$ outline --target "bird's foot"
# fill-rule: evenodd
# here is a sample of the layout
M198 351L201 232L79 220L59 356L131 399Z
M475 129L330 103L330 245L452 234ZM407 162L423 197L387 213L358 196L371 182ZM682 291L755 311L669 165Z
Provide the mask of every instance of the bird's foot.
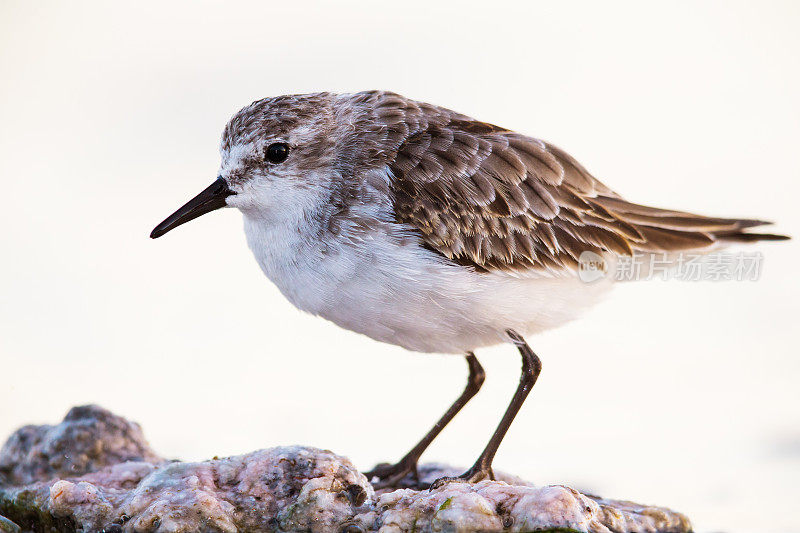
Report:
M429 490L433 491L446 485L452 482L469 483L475 483L487 479L494 480L495 477L491 467L482 467L476 464L464 473L456 477L444 477L436 479L430 486Z
M394 488L417 488L415 489L427 488L421 486L416 461L402 461L395 464L383 463L376 465L374 469L364 474L373 485L375 489ZM376 482L372 483L373 478L378 478Z

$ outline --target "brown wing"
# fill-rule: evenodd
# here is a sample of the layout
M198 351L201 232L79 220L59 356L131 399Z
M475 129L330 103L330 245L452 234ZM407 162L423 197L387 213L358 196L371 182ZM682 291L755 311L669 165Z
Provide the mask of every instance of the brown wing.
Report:
M376 111L380 119L381 109L390 117L390 133L403 137L388 164L394 177L395 212L398 221L411 225L421 233L425 245L457 263L483 270L572 269L583 251L606 252L629 256L633 251L675 251L706 248L719 240L739 241L782 238L778 236L746 233L742 229L766 223L756 220L715 218L643 206L626 201L592 176L568 154L545 142L431 106L436 115L425 120L415 116L412 125L397 126L406 114L386 105Z

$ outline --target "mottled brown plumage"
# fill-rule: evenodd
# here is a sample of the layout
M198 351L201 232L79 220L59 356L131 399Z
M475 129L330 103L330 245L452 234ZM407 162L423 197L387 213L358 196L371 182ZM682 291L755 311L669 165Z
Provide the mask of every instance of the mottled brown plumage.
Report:
M370 154L370 163L387 164L393 175L394 206L397 220L418 230L429 248L458 263L482 270L573 269L582 251L605 252L628 255L634 252L669 252L707 248L719 241L783 240L780 235L745 233L747 228L768 223L759 220L717 218L644 206L626 201L594 177L567 153L548 143L439 107L411 100L393 93L371 91L354 95L354 102L368 111L357 123L372 141L377 136L380 149ZM372 121L380 127L364 127Z

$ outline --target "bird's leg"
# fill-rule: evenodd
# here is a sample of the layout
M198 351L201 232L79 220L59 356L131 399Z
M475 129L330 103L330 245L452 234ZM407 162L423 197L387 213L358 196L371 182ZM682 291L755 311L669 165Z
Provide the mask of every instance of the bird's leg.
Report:
M536 381L541 371L541 361L519 334L512 330L506 330L507 335L517 347L522 357L522 369L519 384L512 399L494 433L485 448L481 453L473 466L463 474L455 478L441 478L432 483L431 490L452 481L461 481L476 482L485 479L494 479L492 468L492 462L500 444L515 417Z
M372 471L364 473L369 480L377 476L380 480L375 484L375 488L397 487L406 476L411 474L418 485L419 481L417 469L418 460L422 454L443 429L481 388L485 378L485 373L474 353L468 352L466 356L469 372L467 383L463 392L423 438L399 461L394 465L385 463L377 465Z

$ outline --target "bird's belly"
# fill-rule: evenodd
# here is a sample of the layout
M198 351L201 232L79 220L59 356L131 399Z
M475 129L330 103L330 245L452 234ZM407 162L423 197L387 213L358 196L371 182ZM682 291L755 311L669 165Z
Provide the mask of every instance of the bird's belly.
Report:
M263 271L296 307L329 320L344 328L366 335L376 340L420 352L459 353L504 341L506 329L514 329L523 334L536 332L558 326L577 316L582 309L591 304L606 290L608 284L584 284L576 278L520 277L502 273L479 273L444 260L413 242L402 245L393 240L377 238L363 246L351 245L328 250L325 254L297 247L291 259L277 257L267 249L250 244Z
M386 271L355 277L339 284L335 293L330 296L331 305L321 308L317 314L343 327L366 335L374 339L422 352L460 353L507 341L505 330L513 329L523 334L537 333L563 324L576 317L586 308L596 302L609 286L587 285L575 279L523 279L504 275L469 272L464 275L428 276L424 278L398 276L396 272Z

